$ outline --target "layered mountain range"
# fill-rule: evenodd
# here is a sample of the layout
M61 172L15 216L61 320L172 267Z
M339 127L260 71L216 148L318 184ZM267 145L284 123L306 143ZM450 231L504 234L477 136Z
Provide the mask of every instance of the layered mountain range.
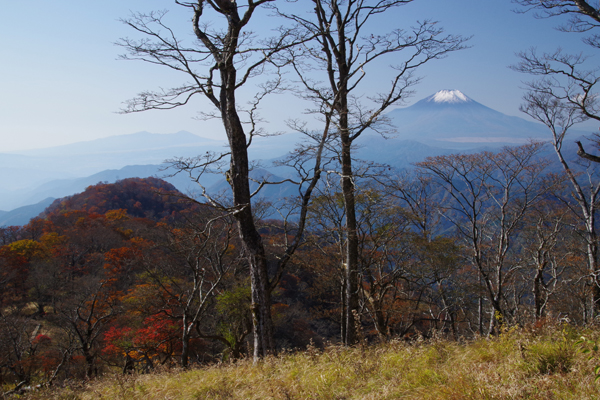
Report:
M164 170L164 160L180 157L191 157L208 152L224 152L227 141L207 139L187 132L168 134L140 133L118 136L50 148L0 154L0 210L13 210L0 212L0 226L23 224L38 214L54 199L81 192L88 186L101 182L113 182L124 178L154 176L163 177L184 193L193 192L197 187L183 174L170 177ZM387 139L375 132L366 132L356 141L358 158L385 164L398 168L407 168L426 157L461 151L493 150L502 146L523 144L530 140L546 140L550 137L546 126L517 117L508 116L483 105L457 90L442 90L407 107L393 110L385 116L396 129ZM250 149L251 158L262 161L262 166L253 172L255 178L269 175L285 177L285 170L273 166L272 161L287 154L301 138L297 135L288 134L279 136L255 139ZM221 175L206 175L201 183L215 191L226 191L228 186ZM291 188L270 186L264 196L282 196L290 193ZM573 147L572 154L576 153L573 139L564 145ZM588 133L573 131L574 138Z

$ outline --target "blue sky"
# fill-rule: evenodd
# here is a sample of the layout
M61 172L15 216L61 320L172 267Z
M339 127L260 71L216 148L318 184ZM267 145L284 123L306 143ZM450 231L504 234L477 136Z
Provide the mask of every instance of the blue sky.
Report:
M134 34L117 19L127 17L131 11L170 9L169 19L180 28L183 35L188 35L189 17L184 9L167 0L106 0L99 2L75 0L32 0L7 2L3 7L0 26L0 36L3 42L0 66L0 152L45 147L143 131L158 133L172 133L182 130L217 139L225 138L218 122L207 122L194 119L198 111L210 106L199 99L186 107L169 111L155 111L125 115L117 113L123 102L141 91L174 85L186 80L161 68L139 62L116 60L122 49L113 44L120 38ZM530 79L507 68L517 61L515 53L534 46L540 51L552 51L558 47L573 52L589 52L579 35L559 32L554 29L559 23L558 19L542 20L534 19L532 14L514 14L515 5L509 0L417 0L381 18L380 26L391 29L410 26L417 20L429 19L439 21L448 33L472 36L470 48L425 66L417 74L423 77L408 105L442 89L458 89L480 103L507 114L524 117L518 109L523 93L523 81ZM271 122L265 129L272 131L284 130L283 117L301 116L302 109L298 104L290 102L285 114L281 112L282 99L273 98L264 104L263 117Z

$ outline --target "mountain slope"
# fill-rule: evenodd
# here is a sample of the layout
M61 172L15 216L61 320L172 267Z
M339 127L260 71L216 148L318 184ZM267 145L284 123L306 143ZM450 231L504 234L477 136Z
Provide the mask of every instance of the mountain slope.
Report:
M103 214L110 210L116 210L121 209L126 210L128 215L133 217L153 219L157 221L179 215L182 211L197 206L184 199L174 186L163 180L156 178L129 178L111 184L101 183L88 187L82 193L56 200L44 211L43 215L54 214L59 214L63 212L76 210Z
M47 198L38 203L17 208L9 212L0 212L0 227L7 226L21 226L27 224L31 219L40 214L49 206L50 206L55 199L53 198Z
M485 106L473 100L458 90L442 90L408 107L394 110L386 115L397 128L397 138L402 139L411 139L441 147L464 146L515 144L523 144L530 139L547 140L548 136L547 128L541 124L525 120L521 118L506 115Z

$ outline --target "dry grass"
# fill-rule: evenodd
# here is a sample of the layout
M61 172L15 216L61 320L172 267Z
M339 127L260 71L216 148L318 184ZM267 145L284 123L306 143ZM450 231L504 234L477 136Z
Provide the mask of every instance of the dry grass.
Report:
M244 361L187 371L171 371L153 374L124 376L116 374L90 383L83 388L47 391L29 395L31 399L124 399L131 400L174 399L451 399L600 399L600 382L594 383L593 368L597 360L588 360L588 356L581 353L575 343L583 332L563 327L553 327L537 331L513 330L493 339L481 339L463 344L441 340L422 341L414 343L395 342L367 347L345 348L333 346L321 351L313 348L264 360L257 365ZM587 337L599 337L595 332L585 331Z

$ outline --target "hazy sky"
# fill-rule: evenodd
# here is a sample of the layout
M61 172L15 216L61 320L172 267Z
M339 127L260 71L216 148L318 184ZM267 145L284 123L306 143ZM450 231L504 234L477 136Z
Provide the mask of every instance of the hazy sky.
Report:
M202 136L224 139L219 124L194 119L198 111L208 105L200 101L178 110L149 112L125 115L117 113L124 101L135 96L140 91L168 87L187 81L159 67L138 62L116 60L123 50L114 44L119 38L135 34L117 19L127 17L131 11L170 9L169 18L188 38L190 25L187 11L167 0L107 0L94 2L77 0L32 0L7 2L3 5L0 27L2 41L0 69L0 152L58 145L116 135L145 131L156 133L173 133L183 129ZM443 89L458 89L480 103L507 114L524 117L518 109L523 93L522 82L530 79L507 68L517 61L515 53L535 46L541 51L551 51L558 47L574 52L588 52L579 35L559 32L554 29L559 23L559 19L537 20L530 14L514 14L515 5L509 0L416 0L385 16L379 24L390 29L412 25L414 21L428 19L440 21L447 33L473 35L469 49L452 54L443 60L435 61L420 70L418 74L424 77L409 104ZM266 129L282 130L281 99L271 99L261 115L272 122ZM290 106L285 110L300 115L302 110Z

